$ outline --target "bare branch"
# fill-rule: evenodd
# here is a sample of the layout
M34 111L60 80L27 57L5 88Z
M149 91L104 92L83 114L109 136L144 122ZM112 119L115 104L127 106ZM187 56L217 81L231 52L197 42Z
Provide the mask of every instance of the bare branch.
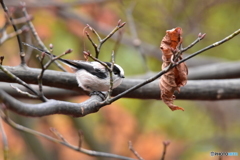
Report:
M47 98L52 99L61 100L74 97L75 96L77 96L86 95L83 93L71 90L57 88L53 87L43 86L43 93ZM29 99L28 93L29 95L29 93L27 89L21 85L16 83L13 83L9 85L9 83L4 82L0 82L0 89L4 90L6 92L15 98L21 98L21 99L25 98ZM31 85L31 87L35 90L36 90L40 87L37 85ZM36 98L34 94L33 97L30 96L30 98ZM13 89L11 86L15 87L16 89ZM19 88L20 91L18 91ZM17 93L16 91L17 90ZM22 93L19 93L20 92ZM25 93L27 94L24 94Z
M144 160L137 152L133 147L132 143L133 142L129 141L129 148L132 152L138 159L139 160Z
M120 19L118 23L118 24L105 38L101 40L100 46L101 45L107 41L113 34L123 27L125 27L123 26L127 23L125 22L121 23Z
M14 32L7 34L7 33L4 29L2 35L2 36L0 40L0 44L2 44L6 41L14 37L23 33L23 32L28 30L28 28L24 25L23 27L19 29L15 32Z
M96 54L98 52L98 48L97 50L98 46L97 45L92 39L87 31L85 31L85 33L87 36L89 40L93 46L95 50ZM95 33L95 32L94 31L94 33Z
M44 51L39 58L42 70L40 74L38 76L39 92L41 93L39 93L39 97L43 99L47 99L46 98L43 93L42 86L42 81L44 80L42 80L44 73L51 64L56 60L63 56L72 52L72 51L73 50L69 49L60 55L55 57L51 57L51 58L44 66L43 62L45 55Z
M43 96L42 83L42 79L45 69L43 62L43 61L45 57L45 53L44 52L40 55L42 56L38 56L42 70L38 77L39 92L39 96L43 97L44 95Z
M1 65L0 64L0 69L7 75L12 79L18 83L22 85L28 89L37 96L38 96L40 95L36 92L38 91L36 91L29 85L13 74L6 69ZM46 101L47 100L43 97L38 97L41 98L42 101Z
M97 95L92 95L87 101L80 103L74 103L62 101L53 100L49 100L48 102L37 104L31 104L23 103L10 96L2 90L0 90L0 100L11 110L19 114L28 116L37 117L55 114L74 115L72 116L79 117L84 116L91 113L97 112L104 105L100 105L100 102L102 102L102 98ZM181 89L181 93L175 93L177 99L198 100L213 100L236 99L240 98L240 79L235 79L233 80L215 80L189 81L187 85ZM159 99L160 95L160 91L157 82L154 82L147 85L124 96L129 98L150 99ZM131 81L129 79L127 82L115 90L114 89L113 95L120 93L130 87L127 86L133 86L137 83L141 83L143 80L136 81L136 80Z
M34 98L38 98L38 96L31 94L28 92L23 91L16 87L11 84L10 84L12 88L13 88L18 92L29 97Z
M20 53L21 65L25 65L25 61L24 56L25 58L25 52L24 54L23 48L19 34L17 34L16 33L19 49ZM4 0L0 0L0 2L4 11L10 20L11 23L13 27L15 32L17 33L18 31L17 27L16 26L13 21L13 19L10 15L8 11L8 9L4 2Z
M108 93L108 98L110 98L112 94L113 88L113 75L112 71L113 73L113 68L115 61L115 53L116 52L112 51L111 62L111 67L109 72L110 76L110 80L109 84L110 82L110 87Z
M89 25L87 23L87 26L91 32L92 31L97 37L99 42L101 42L102 39L96 30ZM97 45L96 44L96 46L97 46Z
M190 79L185 87L181 88L181 93L175 93L177 99L200 100L213 100L234 99L238 99L240 96L240 79L228 79L226 80L199 80L201 81L193 80L192 82ZM44 74L43 80L45 85L55 87L62 88L70 90L79 92L79 96L84 94L83 89L79 88L74 74L71 73L47 70ZM159 99L160 93L157 80L146 85L123 96L123 97L143 99ZM27 83L38 84L37 77L41 71L40 69L27 68L17 67L4 67L13 74L25 81ZM125 78L122 84L118 87L113 90L113 96L117 95L136 85L137 84L142 83L146 80L140 79L131 79ZM15 80L10 78L4 73L0 71L1 81L8 82L15 82ZM220 91L222 91L221 96L218 96Z
M68 143L65 139L56 129L56 128L51 127L50 130L57 138L63 142Z
M42 49L44 49L44 50L49 52L48 48L46 47L38 35L38 33L37 33L35 28L31 21L28 21L28 25L30 29L30 30L32 33L34 37ZM23 9L22 10L25 17L28 18L29 16L29 15L25 7L25 4L21 4L23 5ZM67 72L65 68L63 68L61 64L56 61L53 62L57 65L57 67L63 71Z
M167 147L169 146L170 142L168 141L164 141L163 144L163 148L164 146L162 156L160 160L165 160L166 153L167 151Z
M110 158L114 158L122 160L136 160L131 158L118 155L109 153L95 151L89 150L83 148L79 148L79 146L76 146L72 145L65 141L59 140L47 135L34 130L28 128L18 124L13 121L6 115L0 110L0 114L3 120L8 124L15 129L20 130L18 131L23 131L34 135L39 136L46 139L56 143L62 144L64 146L71 149L85 154L90 156L101 157Z
M209 79L219 79L240 78L240 72L239 67L240 69L240 62L238 61L234 61L236 62L226 62L210 64L194 67L187 68L189 69L188 80L195 80L202 79L200 80ZM145 79L149 78L153 76L158 73L151 72L153 73L142 74L140 75L135 75L128 78L137 79Z
M175 67L175 66L188 60L189 59L190 59L195 56L210 49L220 45L230 40L236 36L240 33L240 29L237 30L233 33L221 40L212 44L213 45L210 45L192 54L183 59L173 66Z
M88 56L89 57L95 61L99 62L101 64L107 69L109 70L107 71L111 71L111 68L104 62L94 57L89 53L91 52L83 51L84 55Z
M212 64L205 65L197 67L193 67L189 68L189 72L188 79L194 80L201 79L225 79L236 78L240 78L240 69L239 71L240 66L240 62L238 61L234 62L227 62Z
M8 109L13 111L19 114L28 116L37 117L49 115L54 114L60 114L71 115L75 117L81 117L91 113L97 112L101 107L102 106L98 105L102 100L102 98L98 96L94 95L90 97L87 101L80 103L75 103L60 101L54 100L50 100L44 103L36 104L29 104L21 102L12 97L2 90L0 90L0 100L6 105Z
M191 48L199 42L204 38L205 38L206 34L205 33L203 34L199 33L198 38L188 46L185 48L181 49L182 52L184 52Z
M109 38L113 36L113 34L117 32L120 29L126 24L125 22L121 23L121 20L119 20L117 25L106 37L102 39L99 35L98 32L89 25L87 25L87 28L93 32L97 37L99 42L99 44L96 44L92 39L86 30L85 33L93 46L95 50L96 56L95 55L96 59L98 59L100 51L100 50L102 46Z

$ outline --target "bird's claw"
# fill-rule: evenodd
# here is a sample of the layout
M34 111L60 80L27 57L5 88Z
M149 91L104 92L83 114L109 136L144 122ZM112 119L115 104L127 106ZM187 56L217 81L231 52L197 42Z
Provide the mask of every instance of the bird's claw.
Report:
M97 96L102 97L100 98L104 101L106 98L106 94L102 93L104 92L96 91L94 91L90 93L90 96L95 95L99 95Z

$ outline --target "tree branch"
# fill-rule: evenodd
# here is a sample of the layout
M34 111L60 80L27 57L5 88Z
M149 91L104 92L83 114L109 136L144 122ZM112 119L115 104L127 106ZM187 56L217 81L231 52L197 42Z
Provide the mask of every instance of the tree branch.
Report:
M0 0L1 5L4 11L12 24L13 28L16 33L18 32L18 30L15 24L14 25L14 21L13 19L10 15L8 9L3 0ZM23 47L21 43L21 40L19 34L16 34L18 44L19 48L21 63L21 65L25 65L25 58L24 60L25 54L23 50Z
M43 94L49 99L53 99L62 100L67 98L71 98L75 96L85 95L83 92L82 94L79 92L65 89L57 88L53 87L43 86ZM0 82L0 89L4 90L6 92L15 98L30 98L18 92L10 86L12 85L17 88L24 92L25 92L29 91L24 87L23 86L16 83L12 83ZM38 85L31 85L33 89L37 90L38 89Z
M192 80L194 81L189 80L186 86L182 87L180 94L176 93L177 99L200 100L212 100L235 99L240 99L240 79L229 79L227 80ZM43 77L43 84L46 86L57 87L79 92L79 96L84 94L83 89L79 88L74 74L70 73L55 71L51 70L47 70ZM146 85L123 96L123 97L127 98L150 99L159 99L160 95L160 91L158 85L158 81L154 81ZM38 84L37 77L41 71L41 69L24 68L17 66L19 67L4 67L8 70L20 78L27 83ZM121 85L117 88L113 90L113 97L120 93L140 83L145 81L142 79L130 79L126 78ZM10 78L2 72L0 70L1 81L6 82L16 82ZM223 90L220 97L217 96L219 91Z
M18 100L17 100L2 90L0 90L0 101L4 103L10 111L11 110L22 115L36 117L44 116L54 114L60 114L71 115L75 117L79 117L84 116L91 113L97 112L100 108L99 102L103 101L102 100L101 97L94 95L84 102L80 103L75 103L60 101L54 100L50 100L44 103L34 104L30 104L24 103Z
M9 109L19 114L24 115L36 117L49 115L52 114L58 114L71 115L77 117L85 116L85 115L96 112L101 108L100 102L102 101L101 97L94 95L90 97L87 101L80 103L75 103L53 100L49 100L48 102L37 104L31 104L23 103L19 101L12 97L2 90L0 90L0 101L6 104ZM177 99L198 100L212 100L235 99L240 99L240 79L233 79L231 80L216 80L194 81L189 81L187 85L181 89L181 92L176 94ZM124 97L132 98L147 99L159 99L160 95L160 91L158 87L158 83L159 82L155 81L125 95ZM143 82L143 80L126 80L121 86L114 90L114 94L123 92L128 88L136 85L134 84Z
M108 153L95 151L82 148L78 147L80 146L75 146L71 144L66 141L63 141L61 138L60 140L47 135L37 131L31 129L18 124L13 121L5 114L0 110L0 115L3 120L12 127L20 131L26 132L34 135L39 136L46 139L56 143L62 144L64 146L71 149L85 154L91 156L99 157L112 158L124 160L135 160L135 159L123 156L122 156L115 154Z
M239 67L240 69L240 62L238 61L234 61L236 62L226 62L211 64L201 65L203 66L191 67L189 69L188 80L195 80L216 79L223 79L236 78L240 78L240 72ZM157 74L158 73L154 72L145 74L140 75L136 75L130 77L132 78L139 79L146 79L153 76Z

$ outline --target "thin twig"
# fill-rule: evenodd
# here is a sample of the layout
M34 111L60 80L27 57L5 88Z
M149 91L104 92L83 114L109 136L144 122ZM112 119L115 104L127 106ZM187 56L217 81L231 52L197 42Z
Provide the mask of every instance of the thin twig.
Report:
M120 29L127 23L123 22L122 24L120 20L119 20L117 25L106 37L102 39L99 35L95 29L94 29L89 25L87 25L87 29L88 27L90 31L91 30L97 37L99 42L99 44L96 44L92 39L86 30L85 33L93 46L95 50L96 56L94 56L98 59L100 51L101 48L104 43L115 33Z
M1 65L0 64L0 69L11 78L13 79L18 83L22 85L28 89L37 96L38 96L40 95L36 92L38 91L36 91L29 85L13 74L7 70ZM45 102L47 101L48 100L42 97L38 97L44 102Z
M39 46L46 51L49 52L48 48L46 47L40 38L37 32L36 31L36 30L32 22L30 21L28 21L28 25L30 29L30 31L31 31ZM24 14L24 16L28 18L29 16L28 12L27 11L24 3L22 3L23 8L22 10ZM57 65L58 68L65 72L67 72L67 71L61 64L56 61L53 62Z
M29 29L24 25L23 27L19 29L15 32L14 32L7 34L6 30L3 31L2 36L0 40L0 44L2 44L6 41L16 36L21 34L25 31Z
M167 149L168 145L169 147L170 142L168 141L163 141L163 149L162 156L160 160L164 160L166 155Z
M138 159L139 160L144 160L133 147L132 142L130 140L128 144L129 144L129 148L131 152L132 150L132 152Z
M39 58L42 70L41 71L41 72L38 77L39 91L39 93L40 91L39 96L44 98L45 100L46 98L43 93L42 86L42 80L44 73L52 63L63 56L72 52L72 50L70 49L66 50L65 52L58 56L54 57L51 56L51 58L44 66L43 61L46 54L43 51L42 53L40 58Z
M99 42L101 42L102 39L96 30L89 25L87 23L87 27L97 36Z
M95 54L96 53L98 52L98 47L96 43L94 42L87 31L85 31L85 33L87 36L87 37L93 46L95 50Z
M38 96L31 94L28 92L23 91L16 87L11 84L9 85L16 90L18 92L24 95L26 95L31 98L38 98Z
M3 120L12 127L17 130L32 134L36 136L39 136L51 141L57 143L61 144L71 149L85 154L91 156L99 157L114 158L124 160L135 160L135 159L127 157L114 154L102 152L95 151L89 150L83 148L79 148L79 146L75 146L68 143L68 142L57 139L47 135L31 129L18 124L13 121L5 114L0 110L0 114Z
M198 38L188 46L180 50L183 52L184 52L191 48L199 42L204 38L205 38L206 34L206 33L203 34L199 33L198 36Z
M195 56L210 49L220 45L228 41L233 38L239 34L240 34L240 29L236 30L235 32L221 40L210 45L190 55L186 57L180 61L175 64L174 64L173 68L174 67L177 65L186 61L189 59L190 59Z
M41 96L45 95L43 93L42 86L42 82L43 74L45 70L44 66L43 61L45 57L45 53L44 52L41 54L42 55L38 57L39 59L42 71L41 72L37 78L38 78L39 92L40 96Z
M4 11L8 17L13 27L15 32L19 31L18 30L16 26L13 21L13 19L10 15L8 11L8 9L4 2L4 0L0 0L0 2ZM25 65L25 58L24 60L25 54L23 50L23 47L21 43L21 40L19 34L16 34L19 48L20 53L21 65Z
M109 71L110 78L110 82L108 83L110 83L110 87L108 93L108 98L110 98L112 93L113 87L113 72L112 74L115 61L115 57L114 59L115 55L115 53L116 52L112 51L111 60L111 67Z
M93 60L98 62L104 66L104 67L108 69L108 71L111 71L111 68L104 62L94 57L89 53L91 52L83 51L84 55L88 56L89 57Z
M62 135L58 132L56 128L51 127L50 130L58 139L64 142L68 143Z
M107 41L113 34L123 27L125 27L123 26L127 23L125 22L121 23L120 19L118 22L118 24L105 38L101 40L100 45L101 45Z

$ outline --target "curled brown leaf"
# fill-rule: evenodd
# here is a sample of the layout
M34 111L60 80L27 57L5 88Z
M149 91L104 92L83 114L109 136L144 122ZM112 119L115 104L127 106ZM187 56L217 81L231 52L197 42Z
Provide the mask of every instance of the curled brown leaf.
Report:
M159 86L161 90L161 97L164 103L168 105L168 106L172 111L177 110L183 110L184 112L184 109L180 107L173 104L173 102L175 98L174 91L176 91L180 92L180 87L186 85L187 81L188 68L187 67L185 63L182 63L173 68L168 72L163 75L160 79ZM164 37L160 45L160 48L163 54L162 57L163 60L162 69L166 68L167 66L171 64L173 59L176 55L175 54L177 53L182 42L182 29L179 27L166 31L166 35ZM176 62L182 59L181 55L176 59L173 60Z

